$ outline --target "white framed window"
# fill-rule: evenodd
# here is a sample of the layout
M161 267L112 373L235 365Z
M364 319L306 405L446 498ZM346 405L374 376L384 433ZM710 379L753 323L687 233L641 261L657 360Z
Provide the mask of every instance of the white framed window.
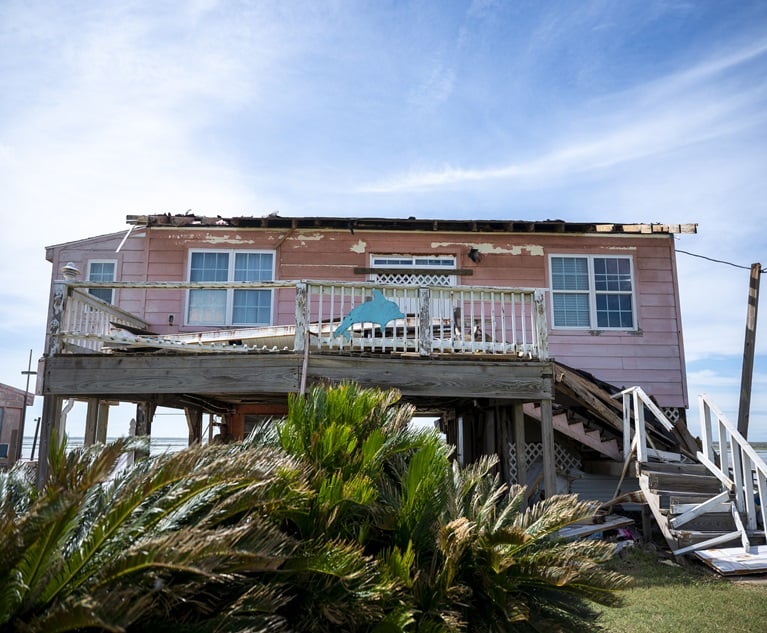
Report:
M186 318L187 325L269 325L272 321L272 291L268 289L189 289ZM190 250L188 279L193 282L224 282L228 281L243 282L272 281L274 277L274 255L273 251L239 250Z
M568 255L553 255L549 258L552 302L552 323L554 328L636 330L636 317L634 293L633 265L631 257L624 256Z
M456 284L456 276L449 271L456 269L456 257L451 255L371 255L371 269L381 269L372 273L369 280L382 283L400 285L451 286Z
M114 260L89 260L88 265L88 281L108 282L116 280L116 274L117 262ZM114 295L114 289L110 288L93 288L88 290L90 294L108 303L113 303Z

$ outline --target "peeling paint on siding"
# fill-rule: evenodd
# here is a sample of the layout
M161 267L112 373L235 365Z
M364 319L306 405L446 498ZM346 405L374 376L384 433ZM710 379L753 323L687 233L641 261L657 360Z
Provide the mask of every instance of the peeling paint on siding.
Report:
M227 244L242 245L254 244L256 240L248 239L243 239L241 235L237 234L222 234L206 233L202 236L191 235L188 233L182 233L170 234L169 239L174 240L181 244L185 244L193 241L195 244L200 243L215 245L223 245Z
M607 250L630 251L636 251L638 247L634 246L606 246L602 248L604 248Z
M355 253L362 254L366 252L366 248L367 246L366 242L360 239L357 243L351 246L350 251Z
M306 242L317 242L322 240L327 236L322 233L317 232L312 234L300 234L295 236L291 241L297 241L301 244L295 244L293 248L302 248L307 246Z
M535 256L544 256L544 251L543 246L535 244L531 244L508 246L504 246L488 243L464 242L431 242L431 248L459 247L470 248L476 248L481 254L501 254L520 255L524 253Z
M228 234L219 235L208 233L205 236L203 241L208 244L218 245L227 244L239 245L248 244L254 244L255 240L244 240L241 235L237 234L232 235Z

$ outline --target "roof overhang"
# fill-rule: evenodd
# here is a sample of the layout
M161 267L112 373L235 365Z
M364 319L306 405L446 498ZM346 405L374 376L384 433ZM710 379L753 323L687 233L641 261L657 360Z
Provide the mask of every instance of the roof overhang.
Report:
M283 217L273 214L261 217L240 216L236 217L206 216L191 214L154 214L150 215L128 215L125 221L131 225L152 227L195 228L205 227L263 229L312 229L316 230L329 229L371 231L409 231L432 232L535 233L620 234L645 235L650 234L697 234L697 224L574 222L559 220L527 221L523 220L478 220L395 218L311 217Z

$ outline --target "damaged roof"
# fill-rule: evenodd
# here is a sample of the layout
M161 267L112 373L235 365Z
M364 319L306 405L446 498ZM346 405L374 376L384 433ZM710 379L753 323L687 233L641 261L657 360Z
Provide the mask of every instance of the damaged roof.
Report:
M688 234L697 232L697 224L631 223L569 222L562 220L529 221L525 220L469 220L447 219L387 218L314 217L281 217L277 213L260 217L246 216L231 217L213 216L202 216L188 212L184 214L172 214L128 215L126 221L129 225L152 227L225 227L279 229L331 229L373 231L469 232L496 233L551 233L646 234Z

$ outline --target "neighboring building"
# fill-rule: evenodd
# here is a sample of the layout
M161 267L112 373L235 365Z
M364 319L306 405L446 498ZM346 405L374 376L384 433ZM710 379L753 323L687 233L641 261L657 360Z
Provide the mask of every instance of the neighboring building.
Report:
M11 386L0 383L0 469L6 469L14 464L19 453L20 444L22 440L20 430L24 416L25 405L31 407L34 403L34 396Z
M556 481L551 461L563 451L621 458L607 443L620 440L620 419L583 396L582 386L640 386L682 422L688 401L673 235L696 232L696 225L394 219L202 217L191 215L128 216L130 230L47 247L46 257L53 267L48 339L40 390L45 397L42 442L59 421L62 398L77 398L90 402L85 441L105 436L105 401L137 402L138 433L149 431L154 406L175 406L186 410L192 440L199 439L203 412L220 416L223 432L238 438L263 416L283 412L286 396L320 380L355 380L367 386L395 387L424 414L441 415L445 431L466 459L508 444L537 444L544 465L546 489L552 491ZM536 450L525 456L516 449L516 461L498 449L511 480L518 464L533 463ZM588 426L599 428L602 439L585 442ZM557 426L556 413L567 409L569 418ZM62 268L73 265L69 281L62 280ZM587 426L576 432L574 421Z

